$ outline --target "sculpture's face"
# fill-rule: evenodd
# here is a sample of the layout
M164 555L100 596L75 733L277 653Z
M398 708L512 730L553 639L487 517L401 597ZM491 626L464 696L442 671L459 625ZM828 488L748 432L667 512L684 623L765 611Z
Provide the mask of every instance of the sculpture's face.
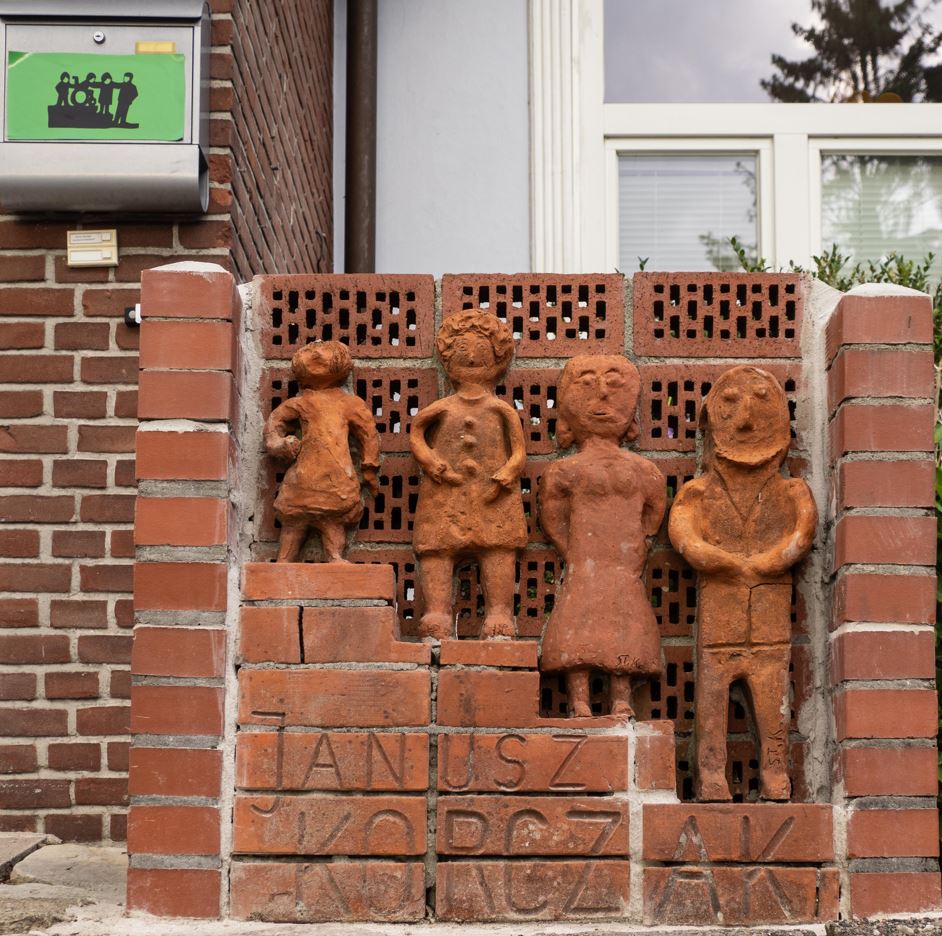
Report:
M308 344L293 360L292 367L297 378L303 386L315 388L322 388L339 382L335 369L334 353L329 343L325 342Z
M757 466L786 451L789 441L789 413L781 393L771 376L750 367L741 367L723 376L710 393L709 408L709 424L717 454L730 461Z
M466 382L485 382L498 378L500 371L491 341L485 336L475 331L467 331L454 339L446 365L446 372L453 383L458 384Z
M639 396L640 382L637 372L625 359L618 356L587 356L573 358L567 366L570 376L560 400L560 413L567 423L577 442L581 442L590 437L610 438L617 442L624 438L633 421Z

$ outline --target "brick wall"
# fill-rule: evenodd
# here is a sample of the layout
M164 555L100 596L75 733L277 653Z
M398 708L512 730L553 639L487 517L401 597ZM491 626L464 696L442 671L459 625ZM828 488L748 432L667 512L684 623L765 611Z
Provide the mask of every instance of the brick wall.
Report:
M938 717L934 653L936 526L934 511L932 312L930 298L909 293L877 297L852 293L844 297L827 328L829 443L834 517L832 578L833 604L830 632L830 673L834 696L835 768L840 790L847 799L845 909L854 915L917 912L940 903L938 814L936 810Z
M293 921L352 920L615 918L674 924L817 922L845 914L930 908L939 900L931 792L935 694L931 688L932 491L927 300L909 299L887 337L881 316L886 300L845 300L824 339L810 281L794 276L639 274L630 284L620 276L408 276L267 276L254 281L241 345L245 362L235 365L218 335L219 368L233 367L236 387L219 374L219 395L194 398L192 338L162 339L180 325L152 320L143 333L149 419L195 419L188 434L156 422L142 433L157 469L139 501L132 771L131 906L156 912ZM637 701L639 723L623 726L609 711L604 677L593 684L594 720L560 718L559 686L536 671L536 646L561 570L536 521L536 495L542 470L554 454L556 379L566 358L583 350L630 354L643 375L639 449L663 467L671 494L694 473L699 406L719 372L743 360L757 360L783 382L793 418L789 471L810 477L823 514L814 556L803 566L793 606L791 804L757 804L757 753L742 698L730 703L728 776L735 804L689 804L696 578L661 535L646 570L668 669ZM523 484L531 537L518 570L518 643L445 642L438 650L400 641L422 610L410 545L418 472L409 452L410 419L447 387L432 348L441 319L470 305L493 309L516 334L516 362L497 390L521 415L529 453ZM296 390L286 364L297 347L317 338L346 340L355 362L351 385L373 410L384 454L379 495L364 514L351 566L271 566L277 530L270 503L279 481L277 466L260 456L263 417ZM612 748L591 776L603 798L569 800L573 810L606 810L616 832L598 852L569 828L547 766L546 727ZM220 317L197 276L165 271L149 314ZM480 588L474 568L464 569L458 595L460 635L474 637L479 626ZM211 475L180 454L233 434L238 459L225 469L225 444L218 444ZM149 761L171 755L190 765L186 784L156 776ZM895 780L871 770L875 750L900 759ZM825 436L831 416L834 505L828 499ZM524 814L536 823L521 851L510 833ZM487 767L489 757L521 767L517 783ZM834 585L835 620L829 649L825 581ZM921 599L902 614L892 596L900 589ZM235 514L224 515L222 470L227 470ZM306 856L311 864L271 861L284 854ZM833 774L827 766L834 737L840 749ZM861 579L885 574L893 566L892 585ZM875 426L904 433L882 442ZM195 509L217 518L194 526ZM881 419L861 425L871 403ZM506 739L519 758L498 755Z
M232 5L232 142L235 170L232 185L235 238L233 256L235 270L245 280L258 273L327 271L332 264L332 68L333 3L328 0L293 0L273 4L264 0L239 0Z
M330 190L330 130L330 3L286 3L267 8L274 21L266 28L259 3L213 0L213 33L210 150L211 206L206 218L175 222L80 217L37 219L0 214L0 534L0 830L41 830L67 839L124 841L126 820L132 610L131 605L139 333L123 325L123 310L138 302L141 271L176 260L213 261L248 276L261 269L330 267L329 243L319 232L330 230ZM116 269L73 271L64 264L67 229L117 226L121 261ZM308 61L319 63L290 95L277 97L287 61ZM281 152L295 154L280 163L283 176L296 178L285 197L272 197L268 170ZM263 202L269 206L265 229L279 232L263 252L247 246L258 234ZM307 202L314 206L303 227L292 227L289 218ZM277 147L274 134L261 129L270 123L280 126ZM299 144L299 134L316 140L314 148ZM313 100L302 121L299 101ZM299 258L294 243L312 251Z

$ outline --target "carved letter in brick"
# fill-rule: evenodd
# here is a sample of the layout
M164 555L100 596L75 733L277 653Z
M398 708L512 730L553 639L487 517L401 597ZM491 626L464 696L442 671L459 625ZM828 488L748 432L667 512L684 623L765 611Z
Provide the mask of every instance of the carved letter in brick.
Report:
M295 562L299 560L309 527L320 533L324 559L329 562L342 561L346 548L347 528L357 525L363 511L361 491L349 448L348 435L353 432L359 442L362 477L374 495L378 492L379 438L370 410L361 399L345 392L340 387L352 370L352 361L347 346L335 341L309 343L292 357L292 370L302 388L300 395L281 404L269 417L265 433L265 445L270 455L290 463L275 502L276 514L282 525L277 562ZM300 438L294 433L300 428Z
M513 355L513 338L509 328L492 313L471 309L447 317L437 337L437 348L455 393L424 408L413 421L411 440L413 454L423 471L414 523L414 544L426 609L417 627L422 638L441 639L455 636L455 615L452 596L455 559L472 556L479 561L485 600L484 637L514 637L513 605L516 552L527 544L527 531L519 479L526 463L525 442L520 420L513 408L495 396L495 384L506 371Z
M663 670L658 626L642 579L650 538L658 531L666 505L666 481L654 463L620 447L623 440L636 438L640 380L637 369L622 356L585 356L570 359L560 379L557 441L562 449L576 443L577 454L553 463L544 473L540 491L541 526L565 561L564 578L542 641L541 670L565 673L571 716L590 717L589 680L591 668L611 673L612 714L631 715L632 678L655 676Z
M699 573L696 705L697 797L705 801L731 799L725 775L728 694L731 682L743 680L749 688L760 742L760 797L772 800L789 800L790 784L787 773L788 693L792 567L810 551L817 520L816 505L804 480L783 478L779 472L790 443L789 414L784 392L771 374L751 366L738 366L724 373L714 384L701 410L701 427L704 431L704 474L683 486L672 507L668 533L675 547Z

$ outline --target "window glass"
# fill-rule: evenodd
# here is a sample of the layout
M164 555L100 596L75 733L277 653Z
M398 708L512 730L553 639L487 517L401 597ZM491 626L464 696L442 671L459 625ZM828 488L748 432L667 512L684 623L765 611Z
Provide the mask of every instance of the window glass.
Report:
M888 90L898 91L903 101L942 100L942 71L938 51L931 47L942 26L942 5L935 0L907 5L854 3L850 20L840 12L847 2L828 5L830 21L812 8L809 0L604 0L605 101L610 103L685 102L743 103L776 100L847 100L865 89L875 97ZM879 47L876 63L869 57L861 69L838 67L849 40L853 54L854 36L860 36L860 47ZM793 63L808 62L803 71L808 80L789 76L773 67L773 54ZM793 22L804 29L814 27L820 37L820 49L792 29ZM773 94L759 83L777 76L784 79ZM887 32L900 37L895 44L886 44ZM832 63L827 50L842 50Z
M735 235L752 255L758 243L756 189L757 159L754 153L740 154L690 154L678 155L620 154L619 159L619 270L627 274L639 270L644 259L646 270L686 271L739 269L739 264L728 242Z
M881 156L861 154L822 154L822 221L821 242L824 249L836 244L856 260L879 260L893 250L912 260L921 259L928 251L936 254L935 270L942 268L942 156Z

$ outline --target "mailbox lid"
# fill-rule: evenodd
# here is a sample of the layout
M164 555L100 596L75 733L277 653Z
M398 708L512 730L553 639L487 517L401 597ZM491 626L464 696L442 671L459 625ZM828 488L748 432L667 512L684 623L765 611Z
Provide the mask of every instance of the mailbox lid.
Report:
M5 20L15 18L32 19L83 20L106 18L111 20L164 19L200 20L207 5L204 0L81 0L22 0L15 2L0 0L0 18Z

